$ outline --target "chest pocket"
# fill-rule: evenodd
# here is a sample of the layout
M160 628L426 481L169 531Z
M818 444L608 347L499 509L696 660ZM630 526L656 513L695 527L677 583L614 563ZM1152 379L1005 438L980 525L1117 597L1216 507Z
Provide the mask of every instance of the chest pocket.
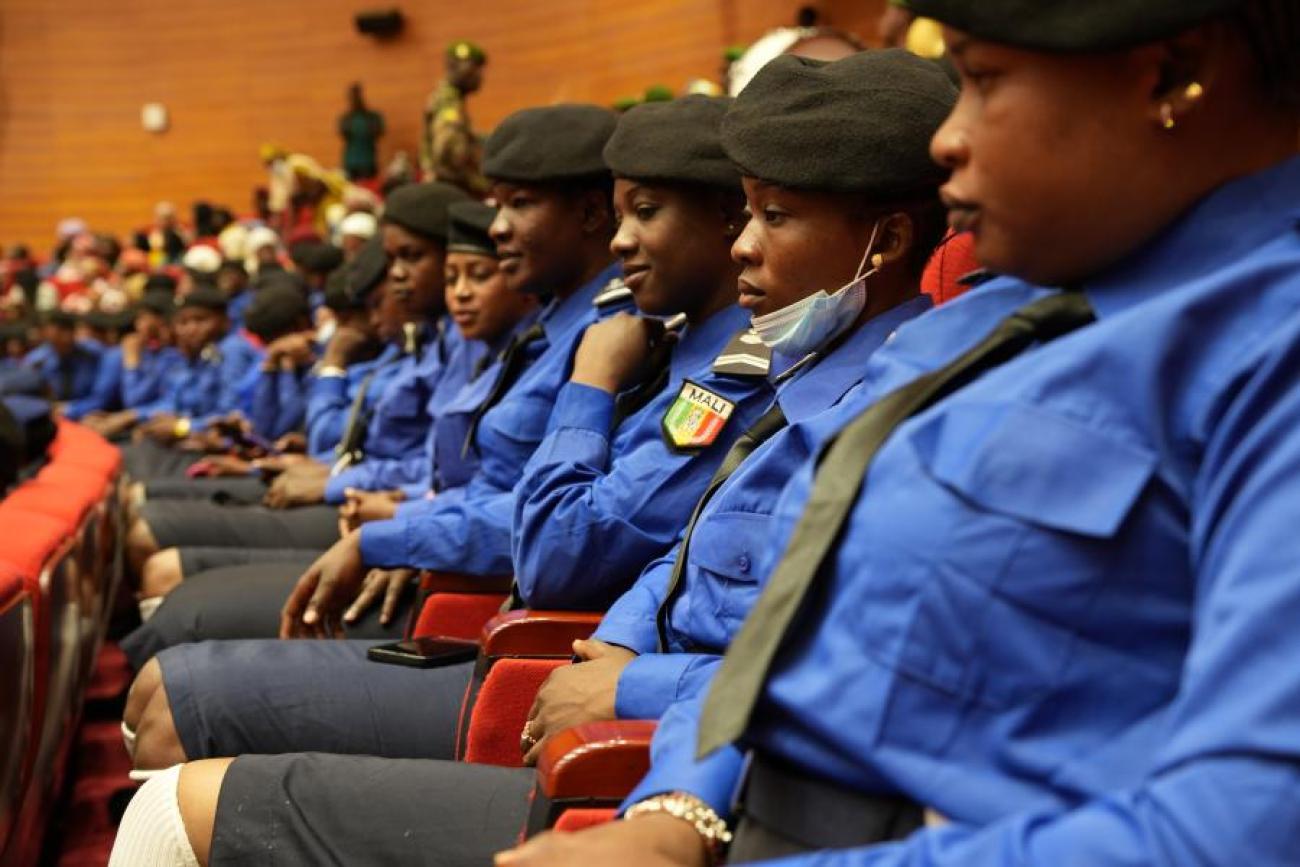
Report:
M900 669L951 699L997 708L1022 703L1049 692L1060 680L1074 650L1077 627L1105 581L1115 573L1116 537L1150 483L1156 466L1155 454L1109 434L1039 408L1020 404L959 404L920 422L906 436L933 489L924 499L932 505L932 551L920 558L906 557L918 569L908 581L916 602L895 662Z
M385 391L381 400L377 403L374 419L390 419L408 421L424 415L428 397L414 380L399 384L396 388L389 387Z
M771 520L767 514L740 512L710 513L691 541L688 553L690 572L681 598L688 599L688 616L685 625L693 644L708 648L723 648L736 632L756 599L761 587L764 551L769 543Z

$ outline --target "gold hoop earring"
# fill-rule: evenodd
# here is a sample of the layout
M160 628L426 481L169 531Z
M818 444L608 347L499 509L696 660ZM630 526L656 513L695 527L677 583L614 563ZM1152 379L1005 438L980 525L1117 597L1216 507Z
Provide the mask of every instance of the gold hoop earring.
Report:
M1161 105L1160 110L1160 115L1162 127L1166 130L1171 130L1175 128L1176 124L1173 106L1171 103L1167 102Z

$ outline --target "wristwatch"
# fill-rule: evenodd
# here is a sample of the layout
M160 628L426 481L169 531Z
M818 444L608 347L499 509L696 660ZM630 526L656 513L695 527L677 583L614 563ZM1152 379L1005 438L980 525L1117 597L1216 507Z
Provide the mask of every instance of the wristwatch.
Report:
M713 808L701 799L688 793L677 791L650 797L634 804L625 811L622 819L629 820L652 814L665 814L689 823L705 842L711 865L719 863L732 839L732 834L726 823Z
M338 366L331 365L321 367L317 372L317 377L347 377L346 369Z

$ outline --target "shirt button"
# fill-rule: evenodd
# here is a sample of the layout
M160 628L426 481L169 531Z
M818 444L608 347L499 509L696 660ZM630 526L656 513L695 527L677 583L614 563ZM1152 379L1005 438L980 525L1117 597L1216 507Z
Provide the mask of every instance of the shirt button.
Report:
M747 555L741 555L738 560L738 567L742 573L748 573L750 569L751 563Z

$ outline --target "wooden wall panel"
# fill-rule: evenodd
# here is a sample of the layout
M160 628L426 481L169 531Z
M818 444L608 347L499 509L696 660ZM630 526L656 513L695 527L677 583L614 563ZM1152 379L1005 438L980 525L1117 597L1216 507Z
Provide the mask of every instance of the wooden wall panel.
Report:
M484 90L470 103L476 126L486 130L515 108L564 100L610 101L658 82L679 89L690 77L716 77L722 46L752 40L771 27L792 22L799 3L792 0L636 0L630 3L589 0L456 0L0 0L0 242L48 246L57 219L75 214L104 230L124 232L148 221L154 201L168 198L184 209L201 197L244 210L252 187L263 179L256 146L274 140L334 165L341 145L333 129L349 81L362 80L371 104L386 115L390 131L381 144L381 160L401 148L414 153L423 101L440 76L442 47L452 38L473 37L491 54ZM379 43L355 33L351 19L358 10L398 4L408 18L405 32L395 40ZM830 21L871 39L882 0L828 0L818 5ZM140 126L140 106L155 101L167 105L172 127L162 135L147 134Z

